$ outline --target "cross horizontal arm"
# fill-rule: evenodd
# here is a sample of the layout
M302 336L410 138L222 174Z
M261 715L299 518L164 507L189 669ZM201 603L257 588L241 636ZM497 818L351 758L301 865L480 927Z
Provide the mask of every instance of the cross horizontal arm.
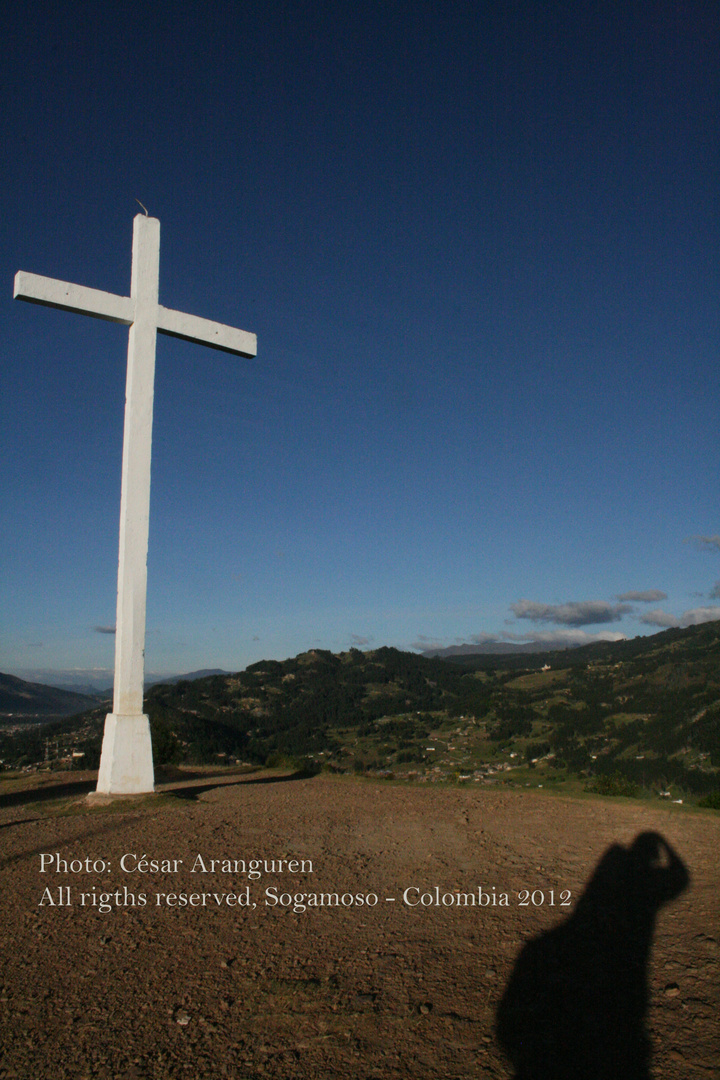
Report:
M129 297L125 297L25 272L20 271L15 275L14 298L42 305L84 314L125 325L131 325L134 319L135 302Z
M158 305L157 324L158 332L184 340L204 345L222 351L253 358L257 353L257 335L209 320L180 312Z

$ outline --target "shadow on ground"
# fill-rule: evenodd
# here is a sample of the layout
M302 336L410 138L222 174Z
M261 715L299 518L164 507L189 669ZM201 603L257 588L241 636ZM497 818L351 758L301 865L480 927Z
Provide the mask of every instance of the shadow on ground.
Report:
M9 807L53 800L70 797L79 798L95 789L97 780L78 779L80 780L44 785L34 788L26 788L22 790L0 794L0 808Z
M299 770L290 774L267 776L260 776L249 778L241 778L234 780L200 784L189 784L180 788L173 785L163 786L162 793L189 800L196 800L200 794L222 787L226 787L242 785L266 785L307 779L314 774Z
M652 1080L649 1068L651 1045L644 1023L649 997L647 972L656 916L662 905L678 896L689 884L689 875L681 859L659 833L641 833L629 848L614 844L605 853L568 921L529 942L521 951L497 1013L496 1030L499 1041L514 1067L516 1080Z
M6 822L0 824L0 830L7 829L41 820L41 818L27 818L23 819L18 819Z
M313 774L299 769L291 774L275 775L245 773L233 775L227 771L220 772L167 770L159 769L156 775L156 794L169 795L182 799L195 800L202 793L224 786L235 786L241 784L269 784L304 779ZM69 798L79 799L96 790L97 776L88 778L86 773L82 778L52 783L43 783L8 792L0 793L0 808L20 806ZM205 779L205 784L196 782Z

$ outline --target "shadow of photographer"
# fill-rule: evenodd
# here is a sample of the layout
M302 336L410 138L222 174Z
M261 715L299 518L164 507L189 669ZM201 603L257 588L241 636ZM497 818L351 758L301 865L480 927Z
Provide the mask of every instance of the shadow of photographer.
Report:
M527 943L520 953L496 1015L496 1035L514 1067L516 1080L651 1080L649 1065L651 1046L644 1024L648 1003L647 967L657 913L663 904L677 897L689 884L689 875L681 859L659 833L647 832L639 834L628 849L616 843L605 852L571 916L562 924Z

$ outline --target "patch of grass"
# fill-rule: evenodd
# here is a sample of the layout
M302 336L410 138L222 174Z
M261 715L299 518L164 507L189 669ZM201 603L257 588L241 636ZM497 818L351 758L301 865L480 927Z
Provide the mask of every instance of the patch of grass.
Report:
M617 773L612 774L604 774L589 782L586 786L586 791L605 796L621 796L635 798L639 797L642 790L639 785Z
M558 682L566 682L569 673L569 669L561 670L539 671L521 675L505 684L508 689L523 690L527 691L544 689Z

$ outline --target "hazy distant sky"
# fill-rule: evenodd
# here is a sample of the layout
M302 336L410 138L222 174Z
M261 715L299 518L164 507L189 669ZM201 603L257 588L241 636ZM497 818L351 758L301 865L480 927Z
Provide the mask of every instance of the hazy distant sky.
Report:
M573 640L639 634L720 617L718 220L720 8L702 0L624 2L366 2L90 3L77 0L3 9L1 256L2 268L2 670L112 669L126 328L11 300L17 269L128 294L132 224L140 200L161 222L161 303L258 333L258 358L247 361L167 338L158 340L149 560L147 670L241 669L261 657L283 658L308 648L447 645L491 638Z

